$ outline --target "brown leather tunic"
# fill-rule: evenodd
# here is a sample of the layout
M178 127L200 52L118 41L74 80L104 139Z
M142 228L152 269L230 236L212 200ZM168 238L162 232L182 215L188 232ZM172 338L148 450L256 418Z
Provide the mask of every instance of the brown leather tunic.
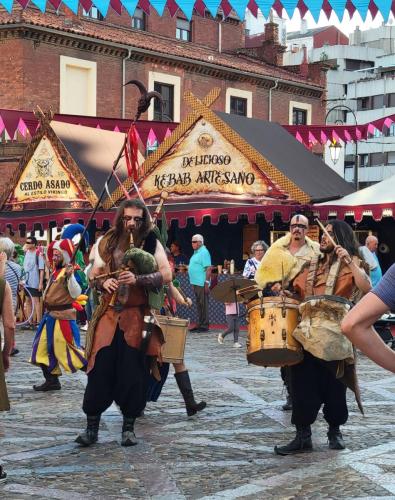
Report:
M131 347L139 349L142 339L142 334L144 319L144 315L150 314L150 309L148 303L148 295L143 287L135 285L129 285L129 292L128 299L122 311L117 312L111 304L115 302L115 297L111 297L106 292L103 297L108 303L107 308L97 325L95 332L92 349L88 361L87 374L94 366L95 358L100 349L111 345L117 326L123 331L126 343ZM112 232L109 232L101 241L99 247L99 252L100 256L106 264L103 272L106 273L119 269L122 258L126 248L122 248L122 244L118 246L112 255L108 255L107 249ZM163 342L163 337L159 328L153 326L152 334L146 354L161 359L161 346Z
M67 283L67 279L65 273L64 275L51 282L50 283L44 294L44 304L50 306L63 306L70 305L69 309L65 310L53 311L49 311L49 315L57 319L74 320L76 319L76 311L71 305L74 300L70 295L68 290Z

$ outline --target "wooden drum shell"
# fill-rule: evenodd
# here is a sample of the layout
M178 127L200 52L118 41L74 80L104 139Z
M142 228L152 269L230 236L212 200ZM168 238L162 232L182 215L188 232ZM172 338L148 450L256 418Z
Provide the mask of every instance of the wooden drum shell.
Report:
M302 346L293 338L292 333L298 324L299 310L299 302L293 299L278 297L264 297L266 298L253 300L247 304L248 324L247 357L248 362L259 366L274 367L290 366L299 363L303 358Z
M164 336L165 342L162 346L161 350L163 361L170 363L183 363L187 332L188 332L189 320L175 317L171 317L160 315L154 315L158 321Z

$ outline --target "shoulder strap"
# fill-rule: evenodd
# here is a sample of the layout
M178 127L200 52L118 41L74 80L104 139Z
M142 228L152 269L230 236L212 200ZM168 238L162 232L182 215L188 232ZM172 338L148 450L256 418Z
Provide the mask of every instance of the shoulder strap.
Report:
M0 278L0 314L2 313L2 309L4 297L5 291L6 282L4 278Z
M19 285L20 278L17 273L9 263L10 262L6 262L7 267L10 269L15 276L17 280L17 281Z
M319 260L319 255L316 255L311 259L309 267L308 276L307 275L305 294L307 296L312 296L313 294L313 288Z
M339 271L341 264L342 263L340 259L338 259L331 265L326 283L325 292L326 295L333 295L333 293L336 283Z

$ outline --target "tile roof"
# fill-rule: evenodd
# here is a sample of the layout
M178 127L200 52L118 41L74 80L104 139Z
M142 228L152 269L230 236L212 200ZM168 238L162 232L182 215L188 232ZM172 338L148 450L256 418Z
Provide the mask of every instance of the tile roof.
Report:
M272 78L278 78L289 82L316 88L320 91L323 87L299 75L280 67L276 67L254 59L245 57L239 54L231 54L221 53L203 45L171 39L151 33L138 31L120 26L111 25L104 22L94 22L82 19L75 20L71 23L69 18L49 12L43 13L34 8L28 8L24 10L16 10L9 14L3 11L0 15L0 29L8 24L22 24L26 26L32 25L95 39L137 48L161 54L165 57L174 56L196 61L196 64L214 65L226 69ZM69 22L65 23L66 18Z

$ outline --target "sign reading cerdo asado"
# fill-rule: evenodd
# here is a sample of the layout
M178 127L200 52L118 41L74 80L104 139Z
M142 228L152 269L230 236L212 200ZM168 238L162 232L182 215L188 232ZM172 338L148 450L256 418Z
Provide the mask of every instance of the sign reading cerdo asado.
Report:
M142 181L141 188L143 196L148 199L159 195L164 190L177 195L188 195L209 193L246 196L264 196L269 193L267 181L261 171L251 162L217 130L202 118L187 134L183 136L159 162L152 172Z
M44 200L49 201L60 200L73 201L86 199L80 191L75 183L59 159L49 140L45 137L43 137L23 172L18 182L11 199L11 203L18 203L40 201Z

